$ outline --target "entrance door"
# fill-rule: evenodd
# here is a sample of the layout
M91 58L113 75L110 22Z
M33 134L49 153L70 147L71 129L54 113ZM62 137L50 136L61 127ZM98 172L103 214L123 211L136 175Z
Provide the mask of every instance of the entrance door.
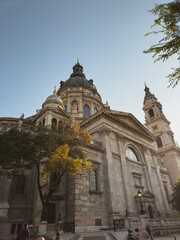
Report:
M50 223L55 223L56 221L56 204L54 203L48 203L47 208L47 222Z
M153 219L153 211L152 206L148 206L148 211L150 220L151 219Z

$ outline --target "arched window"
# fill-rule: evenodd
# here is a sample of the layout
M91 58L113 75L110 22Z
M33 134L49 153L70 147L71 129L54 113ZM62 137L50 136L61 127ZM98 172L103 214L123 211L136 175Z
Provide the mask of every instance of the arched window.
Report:
M93 191L97 191L98 189L98 181L97 176L98 178L97 173L97 171L95 170L91 172L91 190Z
M57 124L57 120L58 119L54 118L52 120L52 126L56 126Z
M98 111L97 108L94 108L94 114Z
M67 107L66 105L64 111L67 112Z
M154 113L153 109L149 109L149 112L148 110L150 118L154 117Z
M23 175L19 175L15 180L16 184L15 182L15 194L24 194L26 182L26 177Z
M43 126L45 125L45 120L44 118L42 122Z
M126 157L131 160L135 161L139 161L139 157L138 159L137 155L132 148L128 147L126 150Z
M156 141L158 148L161 148L163 146L162 141L160 137L159 136L156 140Z
M84 105L84 115L85 117L89 117L90 115L90 109L88 105Z

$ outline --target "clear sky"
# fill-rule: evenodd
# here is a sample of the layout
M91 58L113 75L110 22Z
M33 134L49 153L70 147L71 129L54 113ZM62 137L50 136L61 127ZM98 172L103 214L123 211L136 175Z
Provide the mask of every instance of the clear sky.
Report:
M27 117L36 113L36 109L40 109L42 104L45 100L53 91L55 84L59 89L59 81L68 79L72 71L72 67L75 63L78 57L81 65L83 65L85 74L88 79L93 79L98 91L101 94L104 104L107 100L112 109L131 113L140 121L144 124L144 114L142 109L144 96L144 81L146 82L152 93L154 93L163 106L163 110L167 118L171 123L171 128L175 134L175 138L180 144L180 114L179 110L180 96L180 85L174 89L167 88L168 82L166 76L170 73L172 68L178 66L177 56L163 64L162 62L154 63L150 54L144 54L141 52L160 40L158 35L146 37L144 35L151 30L151 26L155 17L147 11L152 9L155 3L164 3L168 1L160 0L48 0L0 0L0 77L1 81L0 90L0 117L20 117L23 112Z

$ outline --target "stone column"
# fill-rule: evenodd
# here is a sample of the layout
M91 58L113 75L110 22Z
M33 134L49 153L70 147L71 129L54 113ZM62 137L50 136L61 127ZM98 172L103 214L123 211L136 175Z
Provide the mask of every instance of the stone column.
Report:
M67 92L68 98L68 99L67 105L68 111L66 112L71 113L71 109L70 100L69 92L68 94Z
M94 105L92 101L91 104L91 110L90 115L93 115L94 113Z

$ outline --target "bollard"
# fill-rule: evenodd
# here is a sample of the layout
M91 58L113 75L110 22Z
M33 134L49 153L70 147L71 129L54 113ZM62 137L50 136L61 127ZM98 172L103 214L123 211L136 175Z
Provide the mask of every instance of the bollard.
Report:
M56 235L56 240L60 240L60 232L58 231Z

